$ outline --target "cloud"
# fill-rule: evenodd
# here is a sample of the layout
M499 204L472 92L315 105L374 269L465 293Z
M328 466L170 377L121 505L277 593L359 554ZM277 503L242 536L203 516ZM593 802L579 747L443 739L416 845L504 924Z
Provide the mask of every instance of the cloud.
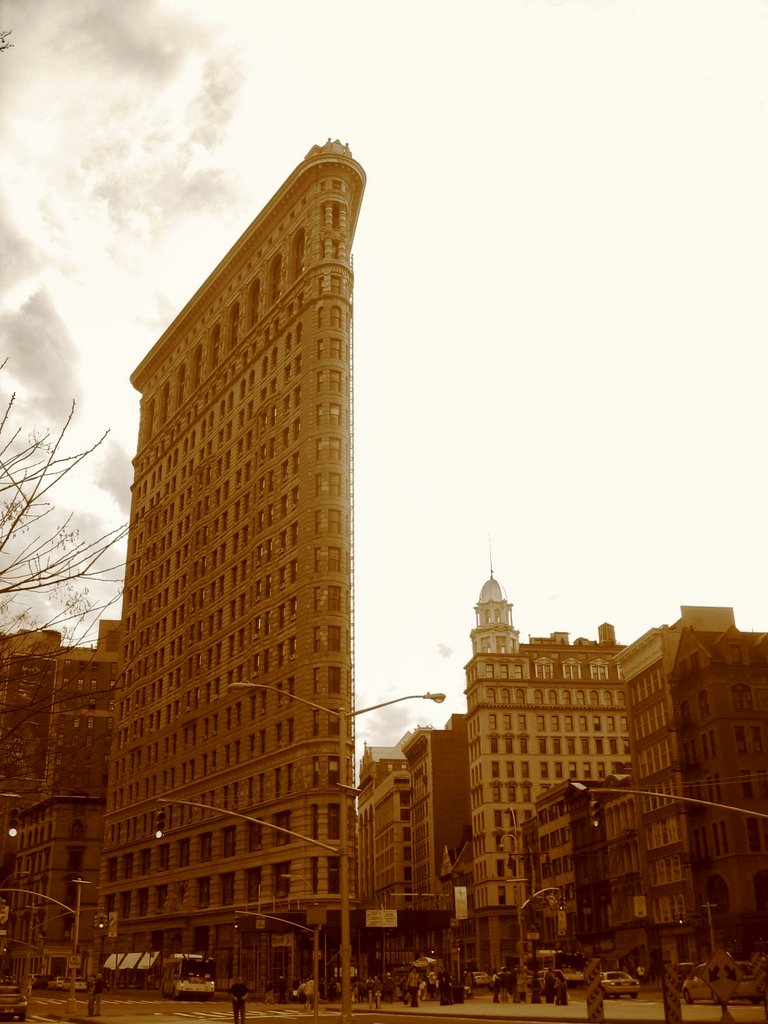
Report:
M9 380L19 393L17 412L23 413L26 429L33 428L39 418L62 420L68 413L73 400L77 401L81 396L78 374L78 354L65 325L46 292L41 290L32 295L17 311L0 314L0 351L7 360L5 371L9 378L2 383L7 391Z
M133 478L133 470L131 458L123 446L111 439L107 439L101 449L95 476L96 484L114 500L121 512L127 517L130 510L130 491Z
M440 642L437 646L438 653L440 657L448 659L453 656L453 648L448 645Z

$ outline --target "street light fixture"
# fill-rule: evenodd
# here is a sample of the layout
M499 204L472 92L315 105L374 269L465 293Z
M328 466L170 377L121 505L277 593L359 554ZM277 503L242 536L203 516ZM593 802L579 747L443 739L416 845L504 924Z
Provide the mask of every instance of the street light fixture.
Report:
M339 865L340 934L341 1014L341 1024L349 1024L352 1019L351 978L351 944L348 823L348 796L351 788L348 784L347 761L348 721L354 717L407 700L422 699L442 703L447 697L442 693L411 694L392 699L361 709L330 708L270 684L255 682L237 682L230 685L228 689L261 689L275 692L288 699L297 701L319 711L334 715L339 719L339 784L342 795L340 803L340 839L338 849Z
M525 941L523 935L523 925L525 910L532 902L540 898L545 899L552 908L563 898L559 887L547 887L533 893L518 909L518 922L520 951L519 960L519 969L525 970ZM538 975L538 968L537 945L538 939L534 938L532 942L533 946L531 1003L540 1003L540 987Z

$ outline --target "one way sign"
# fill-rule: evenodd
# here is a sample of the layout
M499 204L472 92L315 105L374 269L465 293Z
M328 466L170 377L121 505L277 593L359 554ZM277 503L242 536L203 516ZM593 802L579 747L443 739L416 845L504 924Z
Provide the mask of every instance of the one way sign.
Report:
M718 949L705 966L702 973L703 978L719 1001L723 1004L728 1003L740 981L742 977L742 971L729 954L722 949Z

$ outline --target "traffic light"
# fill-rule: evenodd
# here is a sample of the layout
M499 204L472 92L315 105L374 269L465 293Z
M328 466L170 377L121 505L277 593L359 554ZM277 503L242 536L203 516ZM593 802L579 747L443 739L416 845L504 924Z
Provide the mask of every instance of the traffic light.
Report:
M19 818L19 808L13 807L10 812L8 822L8 835L14 839L18 834Z
M590 803L590 809L592 825L595 829L601 826L603 818L603 809L599 800L592 799Z
M166 828L166 813L164 809L159 809L156 814L155 833L155 838L159 839L163 838Z
M103 931L107 927L108 919L106 914L98 914L97 916L96 923L99 930Z

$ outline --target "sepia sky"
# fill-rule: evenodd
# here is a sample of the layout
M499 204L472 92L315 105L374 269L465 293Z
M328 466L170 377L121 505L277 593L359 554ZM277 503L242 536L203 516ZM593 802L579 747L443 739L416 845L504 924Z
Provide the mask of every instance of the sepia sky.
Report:
M309 0L0 0L0 29L11 29L13 47L0 55L0 345L2 394L15 389L19 419L29 428L58 424L75 398L77 439L110 435L66 499L82 511L84 529L105 529L127 517L139 403L128 377L166 326L311 147L331 137L346 142L369 176L355 242L356 678L358 707L426 689L450 695L443 707L412 702L356 719L358 737L372 744L392 744L409 728L461 712L475 602L491 565L507 592L522 639L562 631L596 640L599 623L613 622L620 643L678 617L680 604L733 605L741 629L768 630L766 527L768 188L768 0L338 0L328 5Z

